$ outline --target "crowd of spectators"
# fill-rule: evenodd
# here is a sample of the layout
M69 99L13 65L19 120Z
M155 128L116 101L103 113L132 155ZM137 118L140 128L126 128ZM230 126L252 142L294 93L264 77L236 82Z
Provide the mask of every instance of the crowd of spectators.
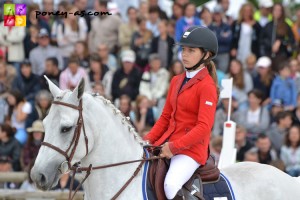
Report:
M161 114L170 81L175 76L185 71L181 62L180 49L175 44L187 28L193 25L207 26L216 34L219 44L219 51L215 60L219 84L223 78L233 78L233 87L231 119L237 123L236 133L237 161L252 161L276 166L293 176L300 176L300 54L299 50L300 34L300 9L296 11L294 19L285 14L287 10L279 3L274 3L270 0L258 1L258 9L248 2L241 6L237 20L226 14L229 4L229 0L218 0L218 4L211 10L205 7L199 11L195 5L187 0L175 0L172 9L172 13L169 17L158 5L157 0L141 1L139 7L128 7L126 22L116 10L110 15L88 16L83 17L71 15L67 17L48 15L36 17L36 11L55 12L53 0L42 0L42 6L34 3L27 3L27 27L4 26L4 20L0 25L0 171L29 171L39 150L44 134L42 122L51 105L52 97L43 76L45 75L62 89L74 89L81 79L85 78L85 90L97 93L111 100L125 115L129 117L141 137L149 131ZM211 151L218 157L221 152L223 125L227 118L229 99L220 99L211 136ZM56 9L69 12L86 11L88 0L60 0ZM110 2L106 0L94 0L93 11L110 12L109 6ZM62 185L66 185L69 177L64 177ZM5 0L6 4L13 1Z

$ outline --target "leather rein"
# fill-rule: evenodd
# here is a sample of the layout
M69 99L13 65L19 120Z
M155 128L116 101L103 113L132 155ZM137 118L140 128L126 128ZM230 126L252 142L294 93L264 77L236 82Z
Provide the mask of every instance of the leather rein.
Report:
M88 153L88 137L87 139L84 123L82 112L83 111L82 104L82 98L77 106L63 102L57 101L51 102L54 104L60 105L72 108L79 111L79 116L77 121L77 125L74 131L74 134L71 142L66 151L63 150L58 147L47 142L43 142L40 144L50 148L56 151L65 157L66 161L63 162L58 170L63 173L61 169L62 165L66 162L68 166L68 170L73 172L70 186L69 191L69 200L72 200L77 192L88 177L91 173L92 169L93 170L108 168L133 163L140 162L139 166L136 169L133 174L125 183L121 188L111 199L114 200L124 191L131 182L137 175L145 162L153 160L162 159L163 157L158 156L154 156L149 158L145 158L145 152L142 159L128 161L111 164L93 167L91 163L88 167L80 167L80 162L71 165L72 160L74 156L79 140L81 133L81 129L83 129L84 138L86 150L86 156ZM72 196L72 190L76 172L82 172L86 170L86 175L77 187ZM148 148L159 148L161 147L156 147L149 145ZM71 149L72 145L74 147Z

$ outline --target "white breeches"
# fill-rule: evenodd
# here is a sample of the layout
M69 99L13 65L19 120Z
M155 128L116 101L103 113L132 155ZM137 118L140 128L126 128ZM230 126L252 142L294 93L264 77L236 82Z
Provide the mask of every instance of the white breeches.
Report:
M176 195L177 193L182 187L191 177L194 173L196 169L201 165L195 161L195 160L188 156L179 154L180 155L176 155L171 158L170 167L166 175L166 177L164 183L164 188L167 199L173 199Z

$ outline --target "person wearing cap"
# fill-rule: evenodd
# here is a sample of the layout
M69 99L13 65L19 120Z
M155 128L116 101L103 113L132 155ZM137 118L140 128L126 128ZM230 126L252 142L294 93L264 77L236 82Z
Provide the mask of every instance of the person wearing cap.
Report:
M258 5L259 3L259 10L256 11L254 15L254 19L262 26L260 27L264 27L268 22L272 20L272 8L274 4L273 5L273 0L259 0Z
M50 44L49 32L45 28L41 28L39 32L38 37L38 43L39 45L32 50L29 54L29 59L32 65L32 72L37 75L39 75L39 76L43 74L45 70L45 62L47 58L51 57L55 57L58 59L59 65L59 69L63 69L63 59L61 54L58 48L51 45Z
M271 100L270 97L270 92L272 83L274 78L274 74L271 67L272 63L271 59L269 57L265 56L258 58L258 60L255 66L257 73L253 78L253 85L254 89L258 89L262 91L263 92L265 96L264 95L263 105L265 105L269 104Z
M41 87L40 86L40 77L32 72L32 67L31 62L27 59L26 59L21 63L21 67L20 71L21 71L20 75L15 78L12 85L12 88L21 92L24 97L25 97L27 101L29 101L32 105L33 106L36 94L37 94Z
M221 5L217 4L213 11L213 22L207 27L210 29L215 33L218 40L218 44L219 48L218 50L218 54L215 59L216 63L217 63L218 69L225 73L227 72L229 63L229 59L230 47L232 40L232 32L231 28L228 24L223 22L223 17L224 13L222 8Z
M217 55L218 47L218 42L214 33L206 27L200 26L192 26L184 32L177 44L181 46L182 50L182 62L187 72L174 77L171 81L165 105L162 114L152 129L143 139L155 146L162 146L160 157L161 156L171 160L170 167L166 176L164 184L164 188L167 199L173 199L182 186L188 181L195 171L200 166L205 164L209 156L209 151L208 147L212 128L214 123L214 119L219 92L217 88L218 82L216 75L216 68L212 60Z
M139 93L139 88L141 77L141 73L139 69L135 67L136 56L135 55L134 51L130 50L125 50L121 52L121 57L122 67L115 72L113 76L112 85L112 95L113 101L114 101L124 94L128 95L131 99L131 100L135 100L137 96Z
M34 121L31 127L27 128L28 138L27 142L24 147L22 151L21 163L22 165L23 170L26 171L29 169L29 166L36 157L38 153L41 146L41 142L43 141L44 136L44 132L45 132L43 124L41 120L38 120Z

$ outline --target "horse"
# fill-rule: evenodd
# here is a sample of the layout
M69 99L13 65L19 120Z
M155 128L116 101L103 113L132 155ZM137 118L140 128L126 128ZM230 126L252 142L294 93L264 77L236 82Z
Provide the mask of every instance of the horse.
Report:
M103 97L96 94L84 92L84 80L82 80L73 91L62 91L56 85L46 78L54 100L47 116L43 121L45 132L44 142L40 149L34 165L31 171L31 177L39 189L45 190L49 190L57 184L61 175L66 172L68 168L74 168L79 162L82 169L82 175L86 177L83 184L85 200L94 200L98 199L105 200L111 199L130 200L143 200L142 186L144 167L145 163L141 161L144 157L144 146L148 144L140 137L131 124L128 118L123 115L111 102ZM294 200L300 198L300 180L292 177L272 166L260 164L252 162L240 162L227 167L228 168L221 169L221 173L227 177L231 184L236 199L239 200ZM116 164L114 163L123 163L122 165ZM95 166L102 166L97 169ZM129 163L126 161L134 161Z

